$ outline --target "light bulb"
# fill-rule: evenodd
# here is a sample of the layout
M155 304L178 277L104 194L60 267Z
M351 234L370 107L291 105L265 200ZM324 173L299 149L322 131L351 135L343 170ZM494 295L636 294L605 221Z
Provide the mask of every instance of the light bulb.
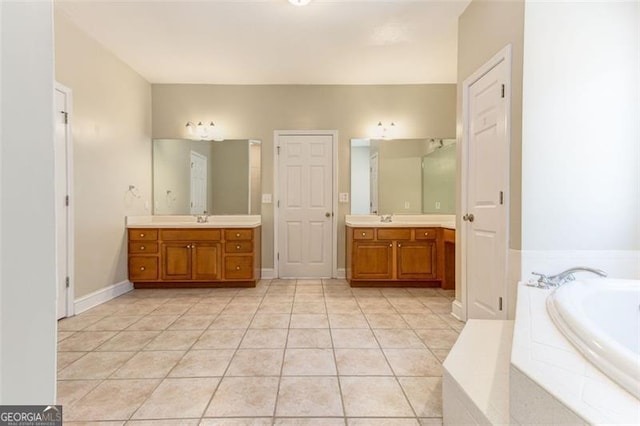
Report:
M289 3L296 6L304 6L310 3L311 0L289 0Z

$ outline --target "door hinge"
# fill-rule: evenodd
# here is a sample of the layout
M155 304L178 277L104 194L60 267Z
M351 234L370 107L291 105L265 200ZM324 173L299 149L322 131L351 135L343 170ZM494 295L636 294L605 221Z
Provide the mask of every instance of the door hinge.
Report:
M501 87L501 98L505 98L505 84L502 84Z
M277 202L277 206L279 209L280 205L280 200L278 200Z
M277 254L277 260L281 259L280 258L280 256L278 252Z
M65 198L65 206L69 206L70 204L70 199L69 195L66 195Z
M65 284L66 288L69 288L70 286L70 279L71 278L67 277L65 279Z
M501 297L499 297L499 311L502 311L503 309L503 298Z
M279 156L280 152L280 148L282 147L278 146L277 147L277 153Z
M63 114L64 120L64 124L68 124L68 112L64 111L60 111L61 114Z
M500 205L503 205L504 203L504 195L503 191L500 191L499 195Z

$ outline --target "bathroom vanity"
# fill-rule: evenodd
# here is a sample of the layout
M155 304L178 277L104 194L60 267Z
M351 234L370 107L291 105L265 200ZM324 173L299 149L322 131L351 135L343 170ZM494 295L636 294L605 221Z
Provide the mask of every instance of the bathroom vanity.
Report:
M403 286L455 288L455 223L450 216L432 216L426 215L394 216L391 222L381 222L379 216L367 215L352 215L346 217L346 276L351 286Z
M127 218L129 280L133 283L135 288L212 287L254 287L261 277L261 223L260 216L208 216L205 222L199 224L194 216L143 216Z

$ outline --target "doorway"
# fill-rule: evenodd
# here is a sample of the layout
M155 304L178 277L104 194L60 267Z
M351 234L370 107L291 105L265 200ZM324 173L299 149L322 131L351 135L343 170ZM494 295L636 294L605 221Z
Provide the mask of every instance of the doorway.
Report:
M461 228L461 256L463 319L507 319L507 259L509 235L509 202L510 144L510 105L511 49L508 45L463 83L463 121L461 214L463 220Z
M335 215L337 208L336 192L337 182L336 170L337 140L337 131L275 131L275 146L276 204L274 214L275 257L274 262L276 276L282 278L330 278L337 276L337 219Z
M72 142L70 122L71 114L71 90L60 84L56 84L55 93L56 110L54 119L55 123L54 152L55 166L55 212L56 234L56 271L57 293L57 319L74 315L73 294L73 232L72 211L70 207L71 199Z

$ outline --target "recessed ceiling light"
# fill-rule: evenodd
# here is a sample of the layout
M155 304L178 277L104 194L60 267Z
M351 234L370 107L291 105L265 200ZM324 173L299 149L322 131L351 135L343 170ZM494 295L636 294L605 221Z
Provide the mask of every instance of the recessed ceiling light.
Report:
M290 3L297 6L304 6L310 3L311 0L288 0L289 2Z

